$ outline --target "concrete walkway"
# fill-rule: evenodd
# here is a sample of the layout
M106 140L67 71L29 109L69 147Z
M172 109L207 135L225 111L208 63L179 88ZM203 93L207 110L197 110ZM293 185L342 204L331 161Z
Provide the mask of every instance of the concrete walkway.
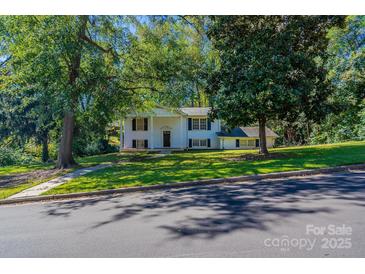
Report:
M102 164L94 166L80 169L62 176L51 180L40 184L25 190L9 197L6 199L12 199L28 197L38 196L47 191L65 183L76 177L82 176L88 173L111 166L111 164Z

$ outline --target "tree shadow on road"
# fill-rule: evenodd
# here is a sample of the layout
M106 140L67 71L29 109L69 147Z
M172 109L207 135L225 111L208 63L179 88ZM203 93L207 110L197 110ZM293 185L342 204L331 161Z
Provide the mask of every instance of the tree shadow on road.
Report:
M270 224L278 222L288 221L294 216L309 214L332 214L337 211L333 208L328 207L328 203L321 206L313 202L314 200L339 199L355 203L365 204L365 172L359 172L354 176L347 176L347 174L327 175L287 180L270 180L251 183L220 185L212 185L201 187L168 190L135 194L135 199L125 195L109 199L97 198L79 201L74 201L55 203L48 205L46 215L69 217L71 213L101 203L97 210L105 211L105 219L93 225L90 229L96 229L118 222L123 226L123 220L130 218L140 218L153 221L161 217L159 224L165 222L165 225L157 225L159 229L168 230L173 240L185 237L210 239L222 235L246 229L268 230Z

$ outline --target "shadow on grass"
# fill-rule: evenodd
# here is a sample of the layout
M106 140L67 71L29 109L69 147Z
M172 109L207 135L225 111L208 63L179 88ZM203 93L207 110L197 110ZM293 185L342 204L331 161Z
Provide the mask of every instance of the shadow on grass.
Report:
M232 161L226 160L226 157L237 156L248 151L201 151L186 153L187 152L171 154L161 158L143 158L139 161L133 162L125 162L113 167L91 173L63 185L55 189L48 194L79 192L86 192L94 190L113 189L123 187L171 183L185 181L213 178L223 178L235 176L247 175L308 169L319 168L365 162L365 145L362 143L352 145L348 144L340 146L335 145L320 147L290 148L279 149L289 157L285 158L250 161Z
M46 215L58 217L69 217L72 213L101 203L97 209L105 213L105 218L94 224L90 229L96 229L115 223L123 224L124 220L135 217L141 218L147 221L161 218L163 224L157 227L168 232L172 240L188 237L193 238L211 239L222 235L245 229L268 230L271 223L287 221L292 217L310 214L332 214L336 213L335 209L314 202L329 199L339 199L354 204L365 204L365 171L351 174L347 173L289 180L275 181L264 181L248 184L210 185L210 186L150 192L143 193L132 196L126 195L109 199L104 197L84 200L54 203L47 205Z

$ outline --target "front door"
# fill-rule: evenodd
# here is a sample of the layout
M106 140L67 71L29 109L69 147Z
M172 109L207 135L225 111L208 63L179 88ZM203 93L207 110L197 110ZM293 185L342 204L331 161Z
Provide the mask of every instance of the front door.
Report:
M171 147L171 132L169 131L163 131L163 147Z

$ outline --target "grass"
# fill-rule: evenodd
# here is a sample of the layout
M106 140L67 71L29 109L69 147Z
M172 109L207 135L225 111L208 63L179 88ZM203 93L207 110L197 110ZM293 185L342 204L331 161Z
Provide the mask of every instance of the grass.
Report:
M29 181L26 182L18 185L6 187L0 187L0 200L3 199L5 199L11 196L24 190L32 187L42 183L53 179L63 175L74 170L74 169L70 170L67 170L61 171L55 175L51 176L41 180Z
M0 176L14 175L16 174L34 171L39 170L45 170L53 167L53 164L46 164L39 162L29 163L31 164L18 165L6 166L0 167Z
M3 187L0 186L0 199L4 199L22 191L26 189L60 176L73 171L78 168L90 166L99 164L108 163L114 162L120 160L125 159L129 156L126 154L120 154L112 153L114 154L109 154L90 156L80 158L76 159L80 166L73 168L61 171L55 175L53 175L41 180L30 180L20 184L16 185L9 186ZM42 170L47 170L53 168L55 164L49 163L45 164L40 162L35 162L25 165L20 165L0 167L0 176L6 176L35 171Z
M0 176L4 176L13 175L21 173L30 172L40 170L45 170L53 168L55 164L51 163L33 162L31 163L22 165L18 165L6 166L0 167ZM120 160L126 157L125 155L116 154L115 152L110 154L98 155L82 157L75 159L80 165L81 167L85 167L98 164L107 163Z
M214 178L218 178L245 175L277 172L321 168L342 165L361 163L365 163L365 142L348 142L335 144L284 148L270 149L271 153L278 153L285 154L286 158L269 159L250 161L233 161L226 159L237 157L245 153L257 153L257 151L251 150L216 151L203 151L174 153L160 158L151 158L151 155L139 153L140 161L121 162L111 167L93 172L81 177L76 178L63 185L57 187L43 194L55 194L81 192L136 186L171 183L175 182ZM126 159L130 159L132 154L122 154Z

